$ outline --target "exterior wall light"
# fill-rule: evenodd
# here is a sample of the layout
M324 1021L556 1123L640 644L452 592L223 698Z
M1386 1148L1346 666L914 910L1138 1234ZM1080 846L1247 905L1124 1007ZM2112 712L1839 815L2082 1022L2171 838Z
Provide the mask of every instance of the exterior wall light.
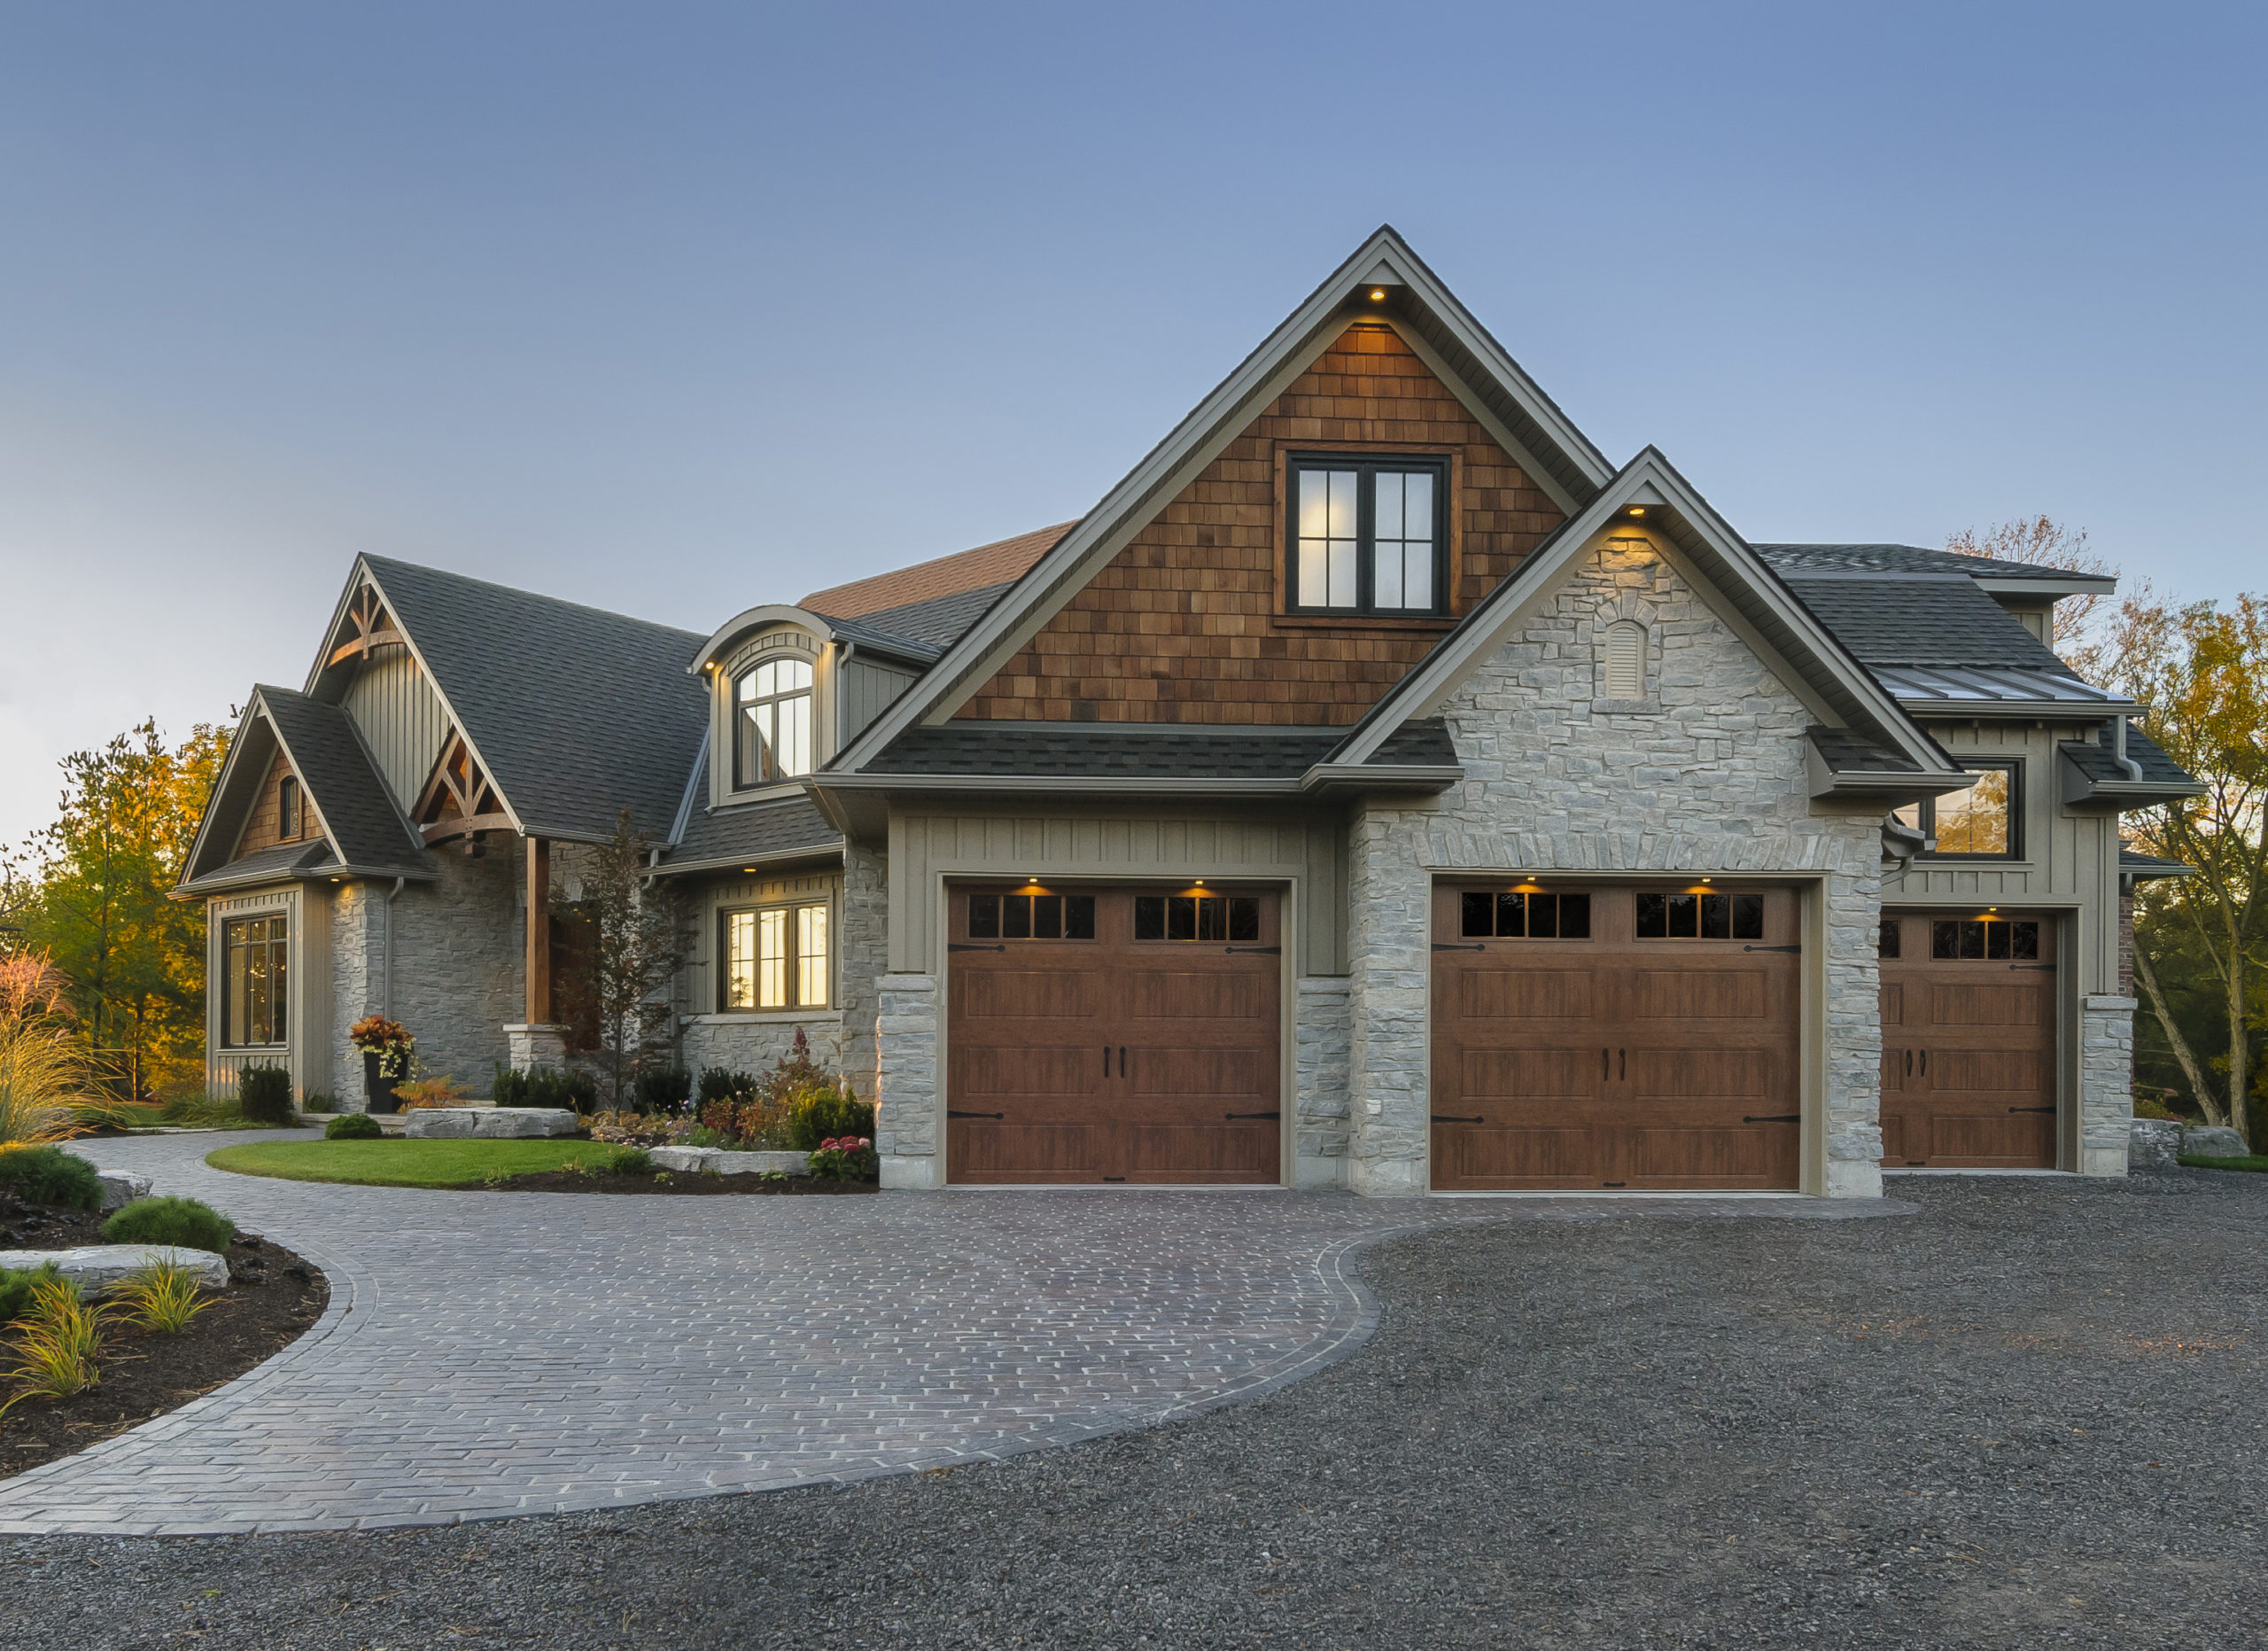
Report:
M1384 288L1372 288L1369 294L1371 300L1374 302L1382 302L1386 296Z

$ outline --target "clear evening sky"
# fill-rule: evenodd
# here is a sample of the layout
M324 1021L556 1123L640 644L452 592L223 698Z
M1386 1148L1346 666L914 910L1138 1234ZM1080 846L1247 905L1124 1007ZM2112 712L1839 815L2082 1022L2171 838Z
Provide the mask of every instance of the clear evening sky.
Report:
M357 549L419 560L704 631L741 608L1079 515L1379 222L1391 221L1615 462L1656 442L1749 538L1914 541L2041 510L2089 532L2096 549L2186 597L2268 587L2255 484L2264 443L2263 16L2259 6L1028 6L87 4L0 5L0 841L19 839L51 811L54 759L154 712L170 734L228 715L255 680L298 686Z

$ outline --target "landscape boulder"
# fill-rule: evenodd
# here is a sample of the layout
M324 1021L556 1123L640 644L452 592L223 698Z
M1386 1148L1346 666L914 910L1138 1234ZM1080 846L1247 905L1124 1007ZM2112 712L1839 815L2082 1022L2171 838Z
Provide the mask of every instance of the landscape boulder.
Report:
M149 1195L152 1184L150 1177L115 1171L99 1172L101 1188L100 1210L105 1212L114 1211L136 1199Z
M649 1155L657 1169L674 1173L714 1173L726 1174L777 1172L791 1175L809 1174L809 1155L792 1151L742 1151L687 1147L660 1147L650 1149Z
M410 1139L517 1139L572 1136L577 1131L576 1114L564 1109L485 1107L455 1109L418 1108L407 1112L404 1133Z
M2182 1151L2183 1125L2179 1119L2155 1119L2135 1118L2131 1123L2129 1169L2158 1169L2174 1167Z
M202 1286L217 1289L227 1285L230 1277L228 1263L221 1254L186 1247L124 1244L89 1246L51 1250L0 1250L0 1269L31 1270L52 1263L66 1279L75 1281L85 1293L93 1294L150 1266L165 1261L193 1266Z
M2183 1133L2181 1152L2184 1156L2221 1157L2249 1156L2250 1149L2234 1128L2225 1126L2187 1127Z

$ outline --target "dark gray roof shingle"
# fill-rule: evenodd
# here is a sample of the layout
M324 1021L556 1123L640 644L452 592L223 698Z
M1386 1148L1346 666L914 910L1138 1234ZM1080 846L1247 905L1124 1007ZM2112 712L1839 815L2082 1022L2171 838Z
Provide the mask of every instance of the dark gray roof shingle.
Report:
M256 851L183 882L175 892L178 895L210 892L219 888L239 886L268 880L281 882L338 867L327 843L319 838L277 845Z
M1783 581L1855 657L1868 666L1964 666L2042 670L2068 677L2074 674L2017 619L1969 580L1953 578L1824 579L1783 572Z
M976 588L859 616L858 622L935 646L941 653L974 626L1010 588L1011 581Z
M2075 577L2067 570L1899 544L1810 544L1775 543L1751 546L1783 577L1796 577L1805 571L1872 571L1907 573L1952 573L1969 578L2024 579L2056 580Z
M1814 725L1807 730L1807 736L1832 773L1920 772L1919 763L1882 743L1853 730Z
M1224 733L1180 728L1169 730L1099 724L1074 728L969 721L907 730L864 767L868 774L1018 775L1138 778L1295 779L1330 753L1345 737L1344 729Z
M428 854L399 814L347 716L338 708L287 689L263 685L256 690L295 769L301 777L322 822L337 843L344 864L359 868L430 872Z
M2127 755L2140 767L2142 782L2154 784L2188 784L2192 777L2138 727L2129 725L2126 744ZM2070 741L2060 745L2061 752L2088 780L2100 783L2128 783L2129 774L2119 765L2110 744Z
M888 630L864 619L843 618L819 613L837 636L854 644L880 650L922 666L933 663L944 651L942 645Z
M709 712L705 687L685 669L705 638L691 633L389 558L366 556L364 562L523 824L532 833L596 839L612 834L618 814L627 807L637 828L656 840L667 837L705 736Z
M788 798L712 810L697 809L689 817L684 839L669 850L664 861L664 868L692 868L765 857L806 849L839 849L843 837L808 798L799 795Z
M1370 761L1371 766L1408 766L1455 767L1460 761L1443 718L1410 719L1386 738Z

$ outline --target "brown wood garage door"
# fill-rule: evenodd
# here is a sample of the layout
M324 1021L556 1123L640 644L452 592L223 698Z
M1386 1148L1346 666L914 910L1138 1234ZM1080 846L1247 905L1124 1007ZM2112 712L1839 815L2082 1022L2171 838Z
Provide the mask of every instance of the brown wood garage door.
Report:
M1497 884L1437 887L1434 907L1432 1182L1436 1190L1605 1188L1766 1189L1796 1188L1799 1174L1798 999L1800 973L1798 900L1790 890L1601 889Z
M1270 892L1212 889L1099 890L1028 886L1019 889L955 888L950 899L947 1179L957 1183L1272 1183L1279 1180L1280 946L1277 899Z
M1884 1059L1881 1117L1886 1167L2053 1168L2056 1165L2055 934L2053 918L1954 915L1891 914L1883 918L1880 967Z

